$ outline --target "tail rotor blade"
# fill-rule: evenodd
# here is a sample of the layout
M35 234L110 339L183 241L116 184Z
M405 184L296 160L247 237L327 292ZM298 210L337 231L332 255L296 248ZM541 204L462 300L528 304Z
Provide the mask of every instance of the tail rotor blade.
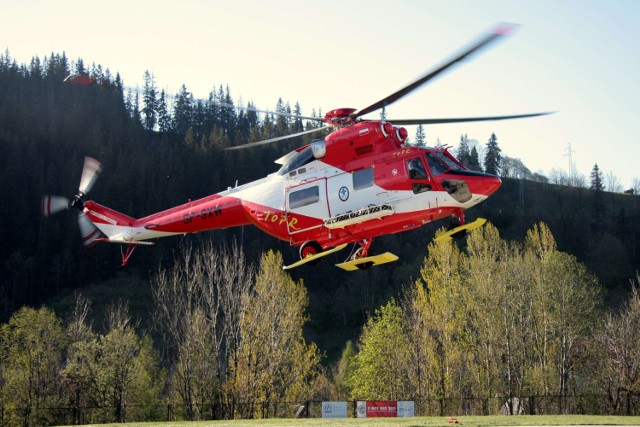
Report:
M80 212L78 218L78 222L83 245L88 248L92 246L96 243L96 239L100 238L100 233L96 226L92 223L84 213L85 212Z
M47 217L63 210L67 210L69 207L70 200L62 196L48 195L42 196L41 205L41 213L42 217Z
M101 163L95 159L89 157L85 157L85 160L81 179L79 188L79 192L83 194L87 194L91 189L102 170Z

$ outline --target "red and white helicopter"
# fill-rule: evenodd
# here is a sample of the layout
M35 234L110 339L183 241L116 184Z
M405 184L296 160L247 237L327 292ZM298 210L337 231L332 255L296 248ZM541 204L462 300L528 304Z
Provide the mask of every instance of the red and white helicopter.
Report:
M371 255L370 248L374 237L409 230L446 217L454 217L454 226L440 238L457 237L483 224L482 218L470 224L465 223L464 211L485 200L501 186L498 176L468 170L443 147L430 148L406 145L407 129L395 126L511 119L538 116L546 113L485 117L395 120L365 120L362 116L388 106L440 74L455 64L510 32L513 26L501 25L455 57L389 96L363 109L341 108L330 111L322 118L301 117L322 122L324 126L295 134L229 148L229 150L243 149L330 128L335 130L323 139L316 140L276 160L283 167L267 177L156 213L136 219L85 198L101 171L100 162L86 157L78 193L71 201L61 196L43 196L41 213L46 216L71 207L80 209L79 223L84 245L88 246L100 241L129 245L122 255L123 266L138 245L151 245L150 239L252 224L268 234L299 247L300 261L283 268L291 268L316 261L353 243L355 249L344 263L337 265L347 270L355 270L397 260L394 254Z

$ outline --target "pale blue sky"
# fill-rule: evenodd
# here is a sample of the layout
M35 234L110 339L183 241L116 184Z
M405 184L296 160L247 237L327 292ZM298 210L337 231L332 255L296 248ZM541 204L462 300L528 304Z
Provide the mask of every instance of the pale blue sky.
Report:
M640 0L548 0L346 1L340 0L230 1L133 1L115 0L107 2L24 0L20 2L1 0L0 46L23 64L36 54L39 58L64 51L72 61L80 57L88 64L95 62L121 74L127 86L141 85L145 69L154 73L157 85L174 94L182 83L198 97L206 97L214 86L229 84L235 100L252 101L261 109L274 109L279 96L292 104L299 102L305 115L315 108L325 111L339 107L363 108L445 60L499 22L520 23L518 31L387 109L388 118L438 117L474 115L495 115L558 110L554 116L506 122L440 125L426 128L428 143L440 142L456 146L463 131L483 144L494 131L504 154L521 159L532 170L547 173L553 168L569 169L565 149L571 143L576 169L587 176L596 161L604 172L614 172L627 189L634 177L640 177L638 131L640 87L637 81L640 68Z

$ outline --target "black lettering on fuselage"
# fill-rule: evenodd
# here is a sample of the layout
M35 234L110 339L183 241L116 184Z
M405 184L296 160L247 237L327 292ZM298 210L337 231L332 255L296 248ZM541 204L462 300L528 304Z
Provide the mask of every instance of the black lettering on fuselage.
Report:
M200 215L201 219L204 220L210 219L216 216L222 215L222 207L219 205L215 205L215 206L204 209L201 210Z
M197 215L196 214L195 212L191 212L187 214L184 214L183 217L183 221L185 224L189 224L192 223L193 218Z

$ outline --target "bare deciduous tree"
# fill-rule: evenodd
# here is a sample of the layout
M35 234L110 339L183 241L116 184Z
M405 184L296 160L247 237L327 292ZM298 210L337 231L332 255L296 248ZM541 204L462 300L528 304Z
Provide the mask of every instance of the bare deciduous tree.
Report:
M227 369L233 358L240 339L239 325L244 312L248 294L253 281L254 272L252 267L248 266L243 252L235 245L218 249L210 242L195 251L191 246L182 248L181 256L170 269L159 269L153 280L153 293L156 304L156 324L168 346L168 360L174 368L172 379L173 389L183 403L186 417L190 419L199 418L207 406L212 407L221 396L219 390L227 376Z

